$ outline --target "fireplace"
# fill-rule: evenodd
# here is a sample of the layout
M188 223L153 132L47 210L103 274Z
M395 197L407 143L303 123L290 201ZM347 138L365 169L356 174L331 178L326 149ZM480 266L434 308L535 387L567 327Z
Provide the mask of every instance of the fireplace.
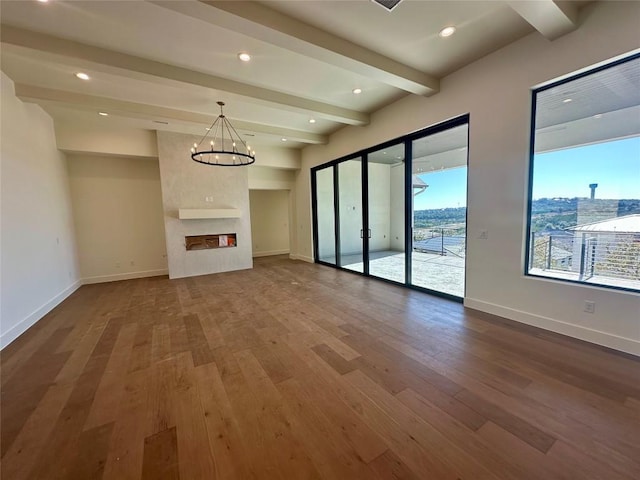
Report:
M195 250L212 249L236 247L237 245L237 240L236 233L229 233L225 234L214 234L190 236L185 236L185 247L187 251Z

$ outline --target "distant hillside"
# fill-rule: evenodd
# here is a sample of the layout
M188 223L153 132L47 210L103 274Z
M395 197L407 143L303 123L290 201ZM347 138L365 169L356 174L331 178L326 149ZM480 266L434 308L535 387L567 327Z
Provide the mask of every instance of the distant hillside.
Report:
M420 228L440 227L453 224L465 223L466 218L466 207L460 207L458 208L446 208L440 209L418 210L414 212L414 228Z
M621 216L633 214L640 214L640 199L623 199L619 200L603 199L590 200L585 198L545 198L532 201L532 221L531 228L532 232L539 232L563 230L577 225L579 204L584 210L584 202L588 202L590 212L596 213L600 210L604 212L603 217L610 217L614 215ZM613 212L611 209L613 204Z
M589 201L592 210L597 211L599 206L605 211L609 211L613 200L597 199L591 201L584 198L545 198L532 201L532 231L535 232L563 230L576 225L579 202ZM466 207L420 210L414 212L414 227L419 228L425 228L442 227L464 223L466 216ZM640 199L625 199L617 201L617 215L622 216L632 214L640 214Z

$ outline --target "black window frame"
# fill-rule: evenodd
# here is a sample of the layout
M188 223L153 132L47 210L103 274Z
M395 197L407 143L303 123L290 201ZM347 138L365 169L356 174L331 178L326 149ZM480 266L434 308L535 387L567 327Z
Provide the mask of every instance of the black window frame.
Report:
M412 231L411 224L406 220L412 216L412 166L413 162L412 153L413 141L421 138L439 133L463 125L467 125L467 146L469 146L471 123L471 113L465 113L435 124L357 151L315 166L310 169L312 219L312 234L314 263L320 264L358 275L365 276L369 278L448 299L462 304L466 295L466 277L467 273L465 268L465 292L462 297L411 284L412 267L410 251L412 244ZM364 268L362 272L347 269L339 265L338 256L339 230L335 230L336 252L336 264L319 260L318 230L318 212L316 175L317 171L327 168L334 168L334 182L337 180L337 167L340 163L357 158L361 158L363 165L363 181L368 178L367 163L368 155L381 149L388 148L396 145L404 145L405 151L405 199L405 282L398 282L380 277L369 275L368 268L369 253L368 248L368 241L365 236L363 256ZM336 207L339 194L337 183L334 183L334 205L336 228L339 228L339 213ZM363 214L368 201L368 190L363 182ZM468 207L465 216L465 224L468 224ZM469 182L467 178L466 190L468 199ZM467 154L467 168L469 163L469 148ZM363 220L368 218L368 212ZM363 222L363 228L368 227Z
M524 275L531 278L562 282L576 285L635 293L640 293L640 289L636 289L619 286L589 282L545 275L530 273L531 249L531 226L533 183L535 148L537 101L538 94L551 89L600 72L634 60L640 59L640 53L634 53L604 63L572 75L564 76L558 80L549 82L537 88L532 88L531 101L531 107L529 153L528 177L526 211L526 234L525 238Z

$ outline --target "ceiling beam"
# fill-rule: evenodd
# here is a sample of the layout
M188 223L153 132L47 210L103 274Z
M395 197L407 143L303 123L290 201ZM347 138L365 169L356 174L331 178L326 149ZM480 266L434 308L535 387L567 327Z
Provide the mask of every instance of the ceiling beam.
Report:
M268 43L347 70L414 94L428 96L439 92L439 79L342 38L283 14L255 1L211 1L183 2L151 1L157 5L232 31L240 33Z
M212 124L216 116L125 101L104 97L83 94L23 84L15 84L15 92L17 97L24 101L41 104L57 104L65 106L70 105L83 110L105 111L113 115L121 115L129 117L153 120L164 120L185 122L207 126ZM292 141L297 141L308 144L325 144L329 141L326 136L307 132L238 120L231 119L236 129L251 132L272 135L279 137L285 137Z
M508 5L514 10L543 35L547 40L554 40L578 28L578 11L576 5L568 2L561 2L557 0L510 0Z
M142 74L145 79L155 78L170 83L178 82L182 84L189 84L239 95L260 104L299 113L312 114L317 117L344 124L355 125L365 125L369 123L369 116L364 113L304 98L219 77L188 69L150 60L57 37L2 24L0 31L0 38L3 43L59 56L77 59L117 69L119 73L137 78L135 74Z

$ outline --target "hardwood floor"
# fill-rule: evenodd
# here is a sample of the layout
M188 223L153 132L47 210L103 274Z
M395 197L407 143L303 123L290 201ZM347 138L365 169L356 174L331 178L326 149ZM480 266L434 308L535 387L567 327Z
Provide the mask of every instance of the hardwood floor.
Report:
M162 277L84 286L2 352L1 442L3 480L36 479L341 479L533 479L640 479L640 361L632 357L469 310L459 304L321 266L272 257L257 259L253 270L170 281Z

